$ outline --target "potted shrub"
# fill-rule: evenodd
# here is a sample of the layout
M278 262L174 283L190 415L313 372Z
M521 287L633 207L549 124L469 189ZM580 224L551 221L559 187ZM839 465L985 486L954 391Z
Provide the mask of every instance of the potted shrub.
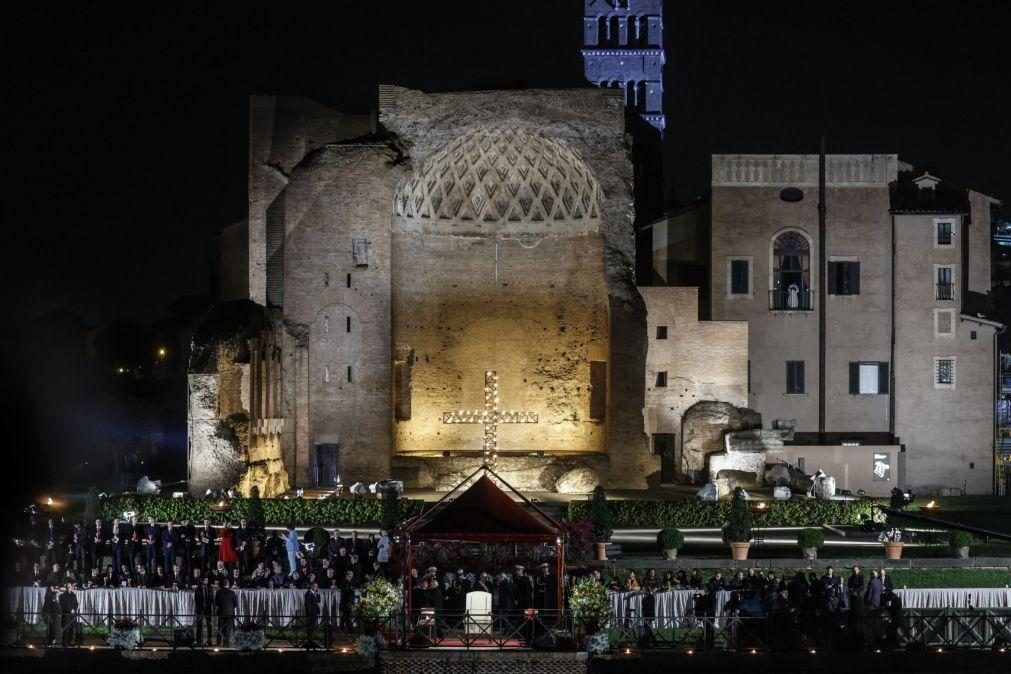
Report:
M747 560L752 534L752 514L748 506L743 488L738 487L733 491L730 513L725 529L725 537L731 548L733 560Z
M801 548L804 559L811 560L817 559L817 553L819 548L823 547L825 541L823 532L819 529L813 528L804 528L798 533L797 540L797 545Z
M593 490L590 509L590 519L594 527L594 538L596 546L596 559L601 560L606 560L606 545L610 542L613 530L611 513L606 500L606 493L603 487L599 485Z
M969 551L973 541L973 536L968 532L960 530L955 530L949 533L949 544L956 557L964 559L969 557Z
M684 546L684 537L680 530L673 528L663 528L658 535L658 545L666 560L675 560L679 549Z
M882 531L879 536L879 542L883 543L885 554L885 558L892 560L900 559L902 554L903 544L901 540L901 530L895 527Z

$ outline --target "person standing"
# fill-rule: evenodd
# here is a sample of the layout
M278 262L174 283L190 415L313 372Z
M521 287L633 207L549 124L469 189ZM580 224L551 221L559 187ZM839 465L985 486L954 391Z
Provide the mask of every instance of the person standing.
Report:
M868 583L865 598L865 603L868 610L880 609L881 605L883 586L878 570L873 570L871 579Z
M221 646L223 638L226 646L231 645L231 636L234 625L235 617L238 601L235 592L231 589L229 580L227 577L222 580L221 587L216 593L214 602L218 617L218 635L215 643Z
M164 562L164 567L167 572L171 568L176 565L177 548L179 537L179 532L174 526L173 520L169 519L166 524L166 528L161 532L161 539Z
M381 530L379 538L377 542L376 555L376 559L383 571L384 576L388 575L391 549L392 545L390 538L387 531Z
M242 574L250 574L252 570L252 563L253 559L252 548L252 531L248 526L246 518L240 518L239 526L235 531L235 538L236 550L238 557L240 570Z
M51 585L47 587L44 599L42 611L46 626L46 643L50 646L56 646L57 635L61 627L61 606L59 602L59 591L57 585Z
M317 582L313 581L304 596L304 608L307 622L306 627L306 648L316 648L315 635L316 629L318 625L321 610L320 601L319 586Z
M285 547L289 564L289 575L298 569L297 558L297 553L299 550L299 545L298 536L294 525L290 524L287 528Z
M79 641L77 617L78 607L78 599L75 592L73 583L67 583L65 587L65 592L59 596L59 604L62 617L61 627L62 631L62 646L67 647Z
M123 537L126 527L121 524L118 518L114 518L112 526L110 543L111 543L112 562L113 568L118 570L122 567L127 551L127 542Z
M181 559L181 568L184 574L190 574L192 570L192 559L193 549L196 533L195 527L191 524L189 519L182 519L179 533L178 552Z
M87 533L81 523L75 523L71 538L74 558L77 563L77 570L79 574L85 573L87 566L87 552L88 548L87 541Z
M205 573L210 572L216 559L214 553L214 544L215 534L209 519L204 518L202 527L199 532L200 554L201 565Z
M224 563L226 569L230 570L234 564L238 563L238 557L234 545L234 535L229 522L226 522L224 526L218 532L220 540L218 552L218 561Z
M346 571L342 582L340 585L339 609L340 617L340 626L342 631L347 634L351 633L353 626L353 614L355 594L352 571Z
M497 620L499 628L506 632L507 636L512 629L512 622L516 606L516 602L510 577L506 572L500 572L497 585L498 603L498 615Z
M146 557L146 564L148 573L153 575L157 566L157 545L160 538L160 529L155 523L154 516L149 516L147 525L144 530L144 546Z
M194 591L194 595L196 615L196 640L198 644L202 643L206 646L210 646L213 631L212 618L215 602L215 592L211 585L208 577L201 577ZM203 629L205 625L207 630L207 640L203 640ZM198 580L195 576L194 580Z
M102 562L107 548L107 537L104 525L101 519L97 518L94 523L90 538L90 556L92 566L101 570L102 566Z

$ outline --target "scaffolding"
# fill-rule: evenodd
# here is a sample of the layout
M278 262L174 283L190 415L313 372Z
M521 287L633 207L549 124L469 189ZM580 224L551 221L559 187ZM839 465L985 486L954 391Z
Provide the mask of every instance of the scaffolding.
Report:
M1011 495L1011 352L999 353L998 382L998 392L995 413L995 493L999 495Z

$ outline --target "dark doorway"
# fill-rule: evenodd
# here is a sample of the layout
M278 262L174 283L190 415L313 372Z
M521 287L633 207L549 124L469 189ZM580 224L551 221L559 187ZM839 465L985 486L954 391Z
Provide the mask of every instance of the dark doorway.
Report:
M676 473L675 452L675 438L674 434L666 434L658 433L653 435L653 452L661 457L661 483L669 484L674 482Z
M338 469L339 445L335 443L323 443L315 445L314 481L317 487L326 488L335 488L338 483Z

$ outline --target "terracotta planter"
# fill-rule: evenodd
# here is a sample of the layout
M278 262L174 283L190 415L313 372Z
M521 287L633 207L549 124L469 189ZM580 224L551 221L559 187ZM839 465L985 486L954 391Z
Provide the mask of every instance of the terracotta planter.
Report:
M672 549L665 549L663 552L665 560L670 561L676 560L678 552L676 548Z
M883 542L886 559L896 560L901 558L902 554L903 544L902 542Z
M967 545L964 547L960 547L952 548L955 557L961 559L965 559L969 557L970 549Z
M596 558L597 560L602 561L607 559L606 552L606 547L607 543L603 542L595 542Z
M818 549L813 547L809 548L801 548L803 557L806 560L816 560L818 553Z
M744 560L748 559L748 554L750 547L750 542L741 543L735 542L730 543L733 560Z

